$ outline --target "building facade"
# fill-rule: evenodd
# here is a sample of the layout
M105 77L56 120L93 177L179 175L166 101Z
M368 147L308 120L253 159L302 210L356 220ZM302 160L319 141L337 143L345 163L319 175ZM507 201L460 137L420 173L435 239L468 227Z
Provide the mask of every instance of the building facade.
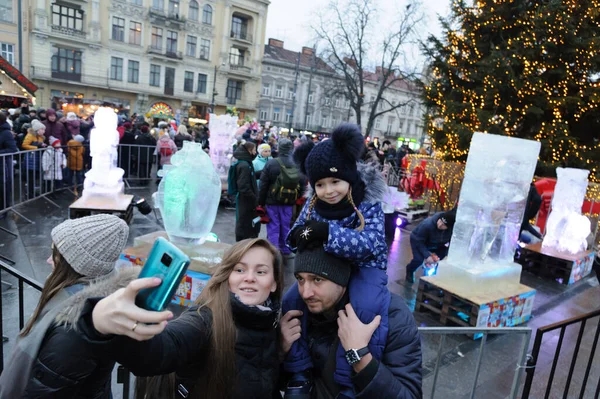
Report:
M225 106L235 106L244 114L255 117L260 84L262 52L268 4L266 0L30 0L33 19L30 34L32 60L30 76L39 87L38 98L42 106L51 106L81 113L90 113L99 105L111 105L123 113L139 113L161 118L176 117L205 117L212 104L217 113L225 112Z
M285 49L282 40L270 39L265 46L262 71L262 84L259 108L259 121L276 126L316 132L329 133L336 126L343 122L356 122L356 118L349 102L342 93L343 81L323 60L313 54L313 49L305 47L299 53ZM383 95L387 101L380 102L380 111L401 104L407 104L376 118L372 137L417 144L422 142L425 134L424 114L425 109L420 99L420 92L417 86L403 81L395 84ZM370 73L365 76L365 103L362 116L363 129L365 129L370 111L369 102L374 101L378 87L378 71L374 73Z

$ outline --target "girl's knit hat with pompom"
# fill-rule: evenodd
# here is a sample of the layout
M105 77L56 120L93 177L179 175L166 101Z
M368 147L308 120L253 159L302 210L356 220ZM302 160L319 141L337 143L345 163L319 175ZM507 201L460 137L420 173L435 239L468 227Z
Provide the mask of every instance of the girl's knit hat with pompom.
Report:
M308 179L313 188L318 180L330 177L346 181L352 185L360 179L357 169L357 163L361 158L365 150L365 146L363 137L359 127L353 124L342 124L333 131L330 139L319 143L315 145L311 142L302 145L295 150L294 155L294 159Z

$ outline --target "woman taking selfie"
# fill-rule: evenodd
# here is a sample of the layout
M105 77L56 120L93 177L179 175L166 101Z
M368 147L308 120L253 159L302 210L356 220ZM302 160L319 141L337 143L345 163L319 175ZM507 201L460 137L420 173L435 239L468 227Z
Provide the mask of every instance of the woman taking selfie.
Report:
M42 289L40 300L31 318L21 332L10 359L0 378L0 398L111 398L111 375L115 362L99 353L92 353L87 342L73 329L87 298L106 296L125 286L136 277L139 270L115 272L115 263L127 243L129 228L124 221L113 215L96 215L65 221L52 230L52 256L47 260L53 269Z
M84 336L98 352L103 352L139 376L161 375L175 372L177 377L170 397L193 398L247 398L266 399L280 397L277 385L279 364L277 350L277 327L282 286L281 255L267 240L257 238L240 241L228 250L194 306L175 320L167 322L172 316L171 312L151 312L135 306L135 296L142 289L160 285L160 280L152 278L134 280L125 288L95 303L91 299L82 314L78 325ZM165 397L159 387L154 387L141 398Z

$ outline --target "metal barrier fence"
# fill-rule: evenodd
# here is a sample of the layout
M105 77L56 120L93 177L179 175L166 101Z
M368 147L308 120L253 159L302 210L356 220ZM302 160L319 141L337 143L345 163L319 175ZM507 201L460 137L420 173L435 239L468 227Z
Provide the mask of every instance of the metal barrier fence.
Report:
M556 374L557 367L562 353L573 350L573 354L568 369L569 371L564 385L563 398L573 398L577 397L581 399L585 397L600 398L600 362L593 363L600 334L600 308L598 310L563 321L542 327L537 330L530 360L527 369L527 376L523 390L522 399L528 399L534 382L534 377L539 366L548 365L550 360L547 356L552 352L552 348L555 348L549 373L536 381L536 385L545 389L544 398L549 398L556 381L562 382L565 373ZM571 385L579 356L579 353L587 323L598 316L598 322L589 324L596 327L595 333L591 328L588 332L588 336L594 335L590 350L589 358L586 364L584 359L585 372L580 362L579 373L583 372L583 378L579 375L576 381L582 381L579 387ZM567 331L567 326L580 324L575 345L565 348L564 343L572 343L573 333L565 341L565 335ZM590 394L594 389L593 385L588 388L587 383L594 363L599 376L594 395ZM557 330L560 330L558 341L554 335L544 342L544 337ZM568 362L561 364L561 368L567 366ZM566 361L567 354L561 358ZM588 339L584 343L589 344ZM551 397L558 397L556 394Z
M424 397L433 399L440 385L448 385L457 386L455 376L451 377L449 384L439 384L440 371L445 365L450 365L463 360L468 366L475 360L462 353L454 347L450 350L445 349L445 345L449 336L472 334L482 334L481 341L471 343L478 352L472 351L476 358L471 375L463 375L462 386L469 384L468 379L472 378L468 398L475 398L478 387L482 382L480 378L486 348L489 341L488 336L517 336L521 337L520 345L516 345L516 357L511 357L507 366L511 369L514 365L514 374L511 379L510 394L506 396L513 399L517 397L524 368L527 361L527 354L531 336L531 329L523 327L505 328L422 327L421 327L419 331L422 336L422 342L432 341L431 336L438 336L439 342L437 346L437 351L433 352L424 344L423 351ZM494 358L494 364L488 364L486 370L502 371ZM442 393L438 397L452 397L459 394ZM507 380L510 376L503 374L502 378ZM428 355L433 355L431 360L427 361ZM467 397L462 391L459 397ZM431 385L429 392L425 390ZM431 380L425 379L431 375ZM435 346L433 342L431 346Z
M70 189L76 193L83 183L85 173L91 169L92 161L89 150L89 144L78 146L62 146L60 150L49 147L9 154L0 154L0 175L1 179L0 190L0 214L11 211L30 223L33 222L15 210L16 206L38 199L42 198L59 209L58 205L48 198L49 194L62 189ZM123 178L127 189L133 189L140 188L156 177L156 172L158 168L159 157L155 154L156 146L127 145L123 144L118 146L118 166L124 170Z

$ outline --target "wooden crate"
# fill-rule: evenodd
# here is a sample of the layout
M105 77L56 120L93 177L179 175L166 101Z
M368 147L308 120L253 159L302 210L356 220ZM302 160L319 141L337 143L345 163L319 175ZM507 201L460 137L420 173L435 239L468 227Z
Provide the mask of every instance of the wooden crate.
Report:
M523 323L530 319L536 290L521 284L516 290L500 289L496 292L483 295L476 295L466 292L458 292L455 287L437 280L435 276L420 278L416 302L415 311L428 310L439 315L439 322L444 325L456 325L468 327L495 327L514 326Z
M584 277L591 273L593 265L595 253L592 251L585 251L574 255L558 253L550 249L542 248L541 242L530 244L520 249L520 255L516 259L517 262L523 265L524 269L536 275L557 281L562 284L572 284L580 280Z
M123 219L129 224L133 216L133 209L134 207L132 203L133 195L122 194L116 197L89 196L80 198L69 206L69 218L72 219L79 218L96 214L113 214Z

